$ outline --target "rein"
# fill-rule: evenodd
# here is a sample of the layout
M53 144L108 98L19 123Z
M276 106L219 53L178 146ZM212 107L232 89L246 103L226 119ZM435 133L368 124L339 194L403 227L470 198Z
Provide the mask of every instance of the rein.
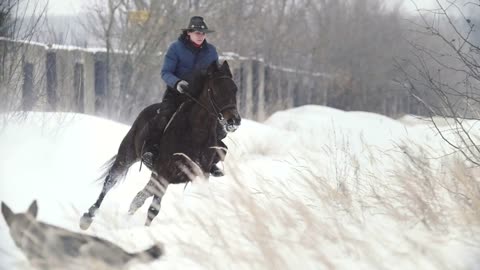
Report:
M199 105L204 109L210 114L214 116L218 116L216 115L209 110L206 106L201 103L195 98L188 93L186 92L182 93L184 94L193 101Z
M190 93L184 92L184 93L187 97L199 105L204 109L211 115L216 117L220 123L221 124L225 126L226 122L221 112L226 109L233 108L237 107L233 104L230 104L223 107L224 108L219 108L217 104L216 104L212 95L211 94L211 89L214 88L209 85L208 90L207 88L208 94L208 99L213 109L213 112L206 106L200 102L200 101L189 94ZM232 80L230 77L226 76L219 76L221 77L213 78L211 81L218 79L228 79Z

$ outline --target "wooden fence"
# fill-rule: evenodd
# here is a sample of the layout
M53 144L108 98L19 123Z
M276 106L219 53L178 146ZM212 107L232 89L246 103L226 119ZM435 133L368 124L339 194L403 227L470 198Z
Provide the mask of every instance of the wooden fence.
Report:
M4 101L0 103L0 111L11 110L77 112L101 116L126 123L130 123L144 106L152 103L159 102L165 86L160 77L160 67L164 56L158 55L158 72L143 81L143 85L152 89L145 98L145 102L130 110L127 114L114 114L129 100L125 93L125 86L136 67L126 61L117 69L109 69L110 62L122 63L124 55L117 53L108 55L104 49L96 50L72 47L51 46L43 44L22 42L0 39L0 55L3 55L3 66L0 71L3 79L0 83L0 95ZM223 54L220 58L229 62L239 89L238 100L242 117L261 121L276 111L307 104L327 105L329 93L334 87L335 80L330 75L289 69L268 65L260 60L247 58L232 54Z

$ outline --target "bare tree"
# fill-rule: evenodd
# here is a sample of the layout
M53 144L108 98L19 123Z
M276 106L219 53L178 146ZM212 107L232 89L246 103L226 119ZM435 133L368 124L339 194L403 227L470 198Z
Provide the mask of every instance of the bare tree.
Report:
M321 98L315 98L314 102L348 110L363 110L398 115L409 111L412 107L405 90L392 82L398 77L393 58L404 58L408 53L408 45L404 38L408 34L400 9L401 0L395 5L386 6L382 0L320 0L284 0L280 1L266 0L232 0L224 1L198 0L184 1L111 0L95 2L107 5L90 5L93 20L86 23L86 28L96 33L107 49L108 64L109 100L117 103L112 112L122 112L127 118L142 106L159 100L164 86L158 76L162 60L161 53L167 49L169 43L174 41L190 16L201 15L205 17L208 25L217 31L206 38L214 44L220 52L234 52L240 55L264 60L267 65L277 66L314 73L333 74L334 80L322 84L325 89L307 89L310 95L325 95ZM133 22L129 15L134 11L145 11L149 18L144 22ZM310 86L300 76L292 85ZM145 81L157 81L157 85L148 85ZM122 53L123 57L112 57L118 53ZM145 79L152 76L157 80ZM279 78L269 77L267 79L276 80Z
M164 86L159 77L162 59L162 51L166 50L169 42L173 41L175 37L171 31L177 25L178 14L187 9L187 5L183 6L175 1L109 0L106 7L101 0L89 8L90 15L89 19L83 22L85 28L91 31L98 39L103 41L106 49L104 60L106 67L106 84L107 92L106 97L109 101L110 107L106 114L110 117L128 122L146 105L160 101Z
M41 94L31 90L35 87L35 83L40 81L42 75L32 69L32 62L43 60L34 56L32 52L30 42L36 31L43 22L45 16L46 6L40 4L35 2L16 0L8 0L0 2L0 109L2 125L6 122L13 112L26 111L30 110L39 99ZM27 9L32 15L27 14Z
M480 116L480 44L475 35L479 28L468 15L480 14L480 1L451 1L443 2L437 0L435 9L427 10L418 10L419 18L413 26L416 38L410 41L413 58L401 67L404 75L405 85L416 100L423 106L426 113L442 138L474 165L480 165L480 149L477 138L469 133Z
M402 95L392 90L391 81L394 77L395 71L392 59L405 53L406 45L402 38L404 34L402 18L399 8L400 3L392 8L386 6L384 1L375 0L341 1L323 0L313 2L309 13L313 27L311 35L312 45L310 51L316 68L336 75L335 82L329 92L327 105L347 110L363 110L389 114L395 113L385 107L386 103L392 106L394 95Z

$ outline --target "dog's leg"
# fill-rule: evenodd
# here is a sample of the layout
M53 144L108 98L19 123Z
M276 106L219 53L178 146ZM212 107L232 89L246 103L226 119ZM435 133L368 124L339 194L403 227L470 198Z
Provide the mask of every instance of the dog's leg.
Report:
M157 181L156 189L155 190L154 197L150 206L148 210L147 219L145 225L146 226L150 226L150 225L152 221L158 214L160 210L162 197L165 193L168 186L168 182L164 179L160 179L160 181Z

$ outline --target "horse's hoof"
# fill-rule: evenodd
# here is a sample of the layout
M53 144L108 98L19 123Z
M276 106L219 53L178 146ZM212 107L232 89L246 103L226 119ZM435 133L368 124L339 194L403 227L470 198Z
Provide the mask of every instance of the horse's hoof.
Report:
M134 200L131 204L128 211L128 215L134 215L139 208L143 205L143 201L142 203L137 202L143 198L139 198L139 196L137 195ZM144 199L143 200L144 202Z
M87 230L93 221L93 218L87 213L86 213L81 217L80 221L80 225L79 223L81 229L83 230Z
M145 226L148 227L150 226L152 221L148 219L147 219L145 223Z

